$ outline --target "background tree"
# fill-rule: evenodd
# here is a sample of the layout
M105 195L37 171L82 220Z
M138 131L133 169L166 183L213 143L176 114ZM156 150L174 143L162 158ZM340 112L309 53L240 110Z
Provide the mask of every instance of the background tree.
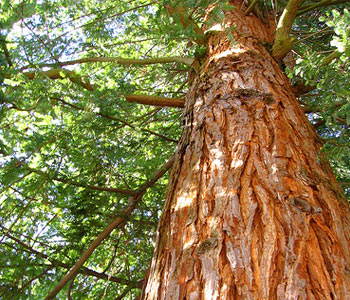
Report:
M133 299L139 295L153 250L154 235L164 202L167 179L164 175L174 163L174 152L182 130L182 109L190 83L200 74L209 51L206 47L213 33L204 30L216 25L226 25L225 13L237 9L265 24L281 22L279 28L270 35L275 39L262 45L275 59L294 85L294 91L311 124L316 128L323 145L319 161L330 160L337 177L347 194L350 182L349 147L349 34L350 19L347 1L253 1L237 6L221 1L174 1L170 2L124 1L68 1L44 2L28 1L21 3L4 0L0 14L1 30L1 133L0 137L1 165L1 183L0 292L3 299L42 299L60 292L57 297L81 299ZM223 32L232 45L239 45L238 31L232 25ZM236 97L268 98L238 90ZM294 198L293 205L306 208L302 198ZM196 253L199 257L204 250L205 242ZM212 240L204 238L210 249ZM285 7L292 14L285 17ZM339 202L343 196L338 192Z

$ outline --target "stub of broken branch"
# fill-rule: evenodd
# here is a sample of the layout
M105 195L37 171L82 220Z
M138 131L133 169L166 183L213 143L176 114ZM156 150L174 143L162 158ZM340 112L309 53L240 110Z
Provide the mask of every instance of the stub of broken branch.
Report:
M185 103L185 99L183 98L171 98L155 96L141 95L126 95L125 97L128 102L136 102L141 104L157 106L166 107L176 107L183 108Z

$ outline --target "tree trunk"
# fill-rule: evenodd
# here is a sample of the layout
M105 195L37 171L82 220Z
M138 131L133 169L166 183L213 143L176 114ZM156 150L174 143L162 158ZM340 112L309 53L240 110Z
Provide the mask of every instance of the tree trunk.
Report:
M225 26L235 26L236 45L231 44L224 31L209 35L207 56L200 71L193 80L186 102L184 114L184 130L177 152L177 159L172 172L165 205L158 230L156 245L147 283L144 289L142 298L147 300L174 299L204 299L208 300L223 299L279 300L284 299L350 299L350 213L348 205L327 163L319 157L320 143L317 135L298 104L288 80L262 43L272 41L271 29L253 16L245 16L239 8L226 13Z

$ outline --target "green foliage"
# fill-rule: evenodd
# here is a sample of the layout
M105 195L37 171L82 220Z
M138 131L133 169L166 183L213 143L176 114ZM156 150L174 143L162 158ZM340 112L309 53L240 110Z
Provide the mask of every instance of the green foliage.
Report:
M350 179L349 172L350 142L349 138L350 134L350 94L348 86L350 70L350 46L349 42L350 24L350 17L349 10L345 8L334 9L326 8L321 16L320 14L310 17L307 23L299 21L295 27L296 32L303 30L309 30L309 38L296 46L296 65L293 70L289 72L289 77L300 80L300 78L304 80L307 85L315 86L316 89L300 98L302 104L310 110L309 117L311 121L316 127L320 135L324 140L325 144L323 149L328 155L335 172L338 180L343 186L347 195L350 195L350 191L349 187ZM334 56L334 60L329 60L330 55Z
M114 64L96 64L92 66L87 64L72 67L77 74L95 85L97 90L91 92L67 79L53 80L45 76L36 76L33 81L20 74L15 77L3 79L1 85L3 94L0 105L1 127L0 131L1 167L0 179L1 231L1 262L0 299L43 299L56 282L62 277L80 256L82 252L103 229L113 216L118 215L127 204L127 195L89 189L86 185L126 189L137 189L164 163L173 152L178 138L181 111L177 109L157 108L127 103L122 96L137 91L143 93L150 91L155 94L171 97L182 97L187 70L177 63L160 66L125 67ZM162 33L171 30L171 23L164 11L143 1L118 1L117 6L111 2L89 1L50 1L35 5L33 15L23 12L20 18L11 17L16 8L7 3L8 10L1 15L6 24L6 45L14 65L8 69L6 57L1 55L1 72L8 74L25 67L35 71L39 63L95 56L109 56L139 58L173 56L183 54L184 38L173 30L168 37ZM142 279L147 268L153 245L152 239L164 197L166 182L165 177L146 193L141 204L122 231L113 233L93 254L86 267L102 273L108 266L107 274L132 282ZM115 299L129 284L119 284L80 274L73 281L72 296L77 299ZM132 289L125 298L136 296L138 289ZM58 296L65 300L68 287ZM112 250L118 245L115 255ZM50 259L40 256L47 255Z
M203 56L206 50L204 46L196 46L190 41L198 37L192 25L185 29L171 18L165 7L169 0L159 5L149 1L93 1L89 0L27 1L23 2L3 0L0 16L2 52L0 56L0 195L0 299L44 299L48 292L70 268L113 217L121 213L128 203L128 195L96 188L112 188L126 191L139 189L174 152L181 130L181 109L157 108L127 102L123 96L131 93L150 94L169 97L185 97L189 68L176 63L136 66L123 66L113 63L76 64L67 67L84 82L90 82L95 88L91 92L77 82L73 82L62 72L62 79L54 80L43 72L30 79L25 72L47 71L40 64L52 63L59 67L59 62L89 57L153 58L175 56ZM307 34L325 30L319 35L312 36L296 45L297 65L289 74L293 81L300 77L317 88L306 97L299 97L304 106L315 110L308 115L326 142L323 150L328 152L339 180L348 188L350 183L349 140L350 106L349 79L349 14L346 10L325 8L298 18L294 28L296 37L301 41ZM153 240L165 196L167 181L166 175L149 189L125 226L111 234L96 250L84 266L89 269L119 279L120 283L81 273L59 293L58 299L66 299L69 289L73 299L114 299L122 295L124 299L133 299L140 293L136 283L143 278L153 251ZM205 0L182 0L187 15L200 26L223 22L224 10L233 9L224 1L217 1L205 25L202 18L213 1ZM323 60L332 50L339 50L340 56L327 65L322 66ZM266 5L278 15L285 2L277 1ZM226 31L233 42L232 27Z

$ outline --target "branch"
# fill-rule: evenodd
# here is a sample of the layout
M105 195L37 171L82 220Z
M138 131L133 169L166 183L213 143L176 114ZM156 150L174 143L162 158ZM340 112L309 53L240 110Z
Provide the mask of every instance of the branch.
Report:
M311 124L316 128L318 128L324 125L327 125L325 119L320 119L322 118L315 120L316 122ZM336 124L344 125L348 127L349 127L349 126L346 120L338 117L335 117L335 121L339 122Z
M317 31L307 35L302 38L298 40L293 43L293 46L297 44L301 43L310 38L322 33L325 34L334 33L334 30L329 30L328 28L324 28L324 29Z
M61 68L57 69L53 69L46 71L34 71L21 73L30 80L32 80L37 76L35 75L40 75L45 76L51 79L63 79L66 77L72 82L77 84L90 91L94 91L94 87L87 81L84 82L81 76L76 73L72 71Z
M344 101L339 101L332 104L324 106L318 106L314 107L310 106L302 106L303 109L305 113L309 113L324 112L327 110L333 110L337 108L339 108L346 104Z
M297 13L299 7L304 0L289 0L279 20L277 27L275 39L272 48L272 56L278 61L282 59L292 48L294 42L294 38L290 37L289 35L292 25Z
M116 298L114 299L117 300L123 300L126 295L130 292L132 288L128 287Z
M73 277L68 287L67 295L67 299L70 300L72 300L71 293L71 292L73 285L75 277Z
M38 74L45 76L51 79L62 79L66 77L72 82L77 84L90 91L94 91L95 87L87 80L84 81L81 76L73 71L67 70L61 67L68 66L85 63L108 62L113 62L122 65L146 65L164 63L182 63L189 66L193 65L194 59L189 57L167 57L161 58L139 59L130 59L114 57L94 57L90 58L84 58L71 61L60 62L54 63L49 63L39 64L35 66L31 65L26 66L21 68L19 71L22 72L27 69L33 67L37 67L41 68L46 67L53 67L53 69L46 71L33 71L21 73L26 77L32 81L36 76ZM4 74L7 78L13 75Z
M40 67L38 68L47 67L55 67L59 66L61 67L74 65L79 64L88 63L107 62L111 62L122 65L144 65L164 63L182 63L191 66L194 60L193 58L187 57L179 57L174 57L153 58L145 59L131 59L115 57L97 57L85 58L69 61L54 63L47 63L39 64L35 66L30 65L24 67L19 70L22 71L32 67Z
M315 123L310 122L315 129L317 129L322 126L326 124L326 121L323 119L317 119Z
M332 62L333 60L340 57L342 53L337 50L334 51L326 57L324 59L322 63L322 66L325 66Z
M154 177L146 183L135 192L133 196L129 197L128 201L129 205L125 208L120 216L115 217L90 245L80 258L65 276L61 280L49 293L45 299L45 300L49 300L54 298L65 285L78 273L80 269L93 252L101 243L104 239L108 237L113 230L119 227L125 223L138 204L149 187L151 186L169 170L172 166L174 162L175 156L173 155L154 175Z
M103 273L107 272L112 265L117 255L117 251L121 237L123 235L119 234L119 238L117 240L116 245L115 243L113 253L111 259L107 265L102 272Z
M23 165L24 168L32 172L51 179L55 181L57 181L68 184L76 186L95 190L102 191L117 193L128 195L133 195L134 192L131 190L117 189L119 188L104 187L86 184L78 182L71 181L71 180L58 177L52 177L51 175L40 170L34 169L27 166Z
M54 267L51 265L49 266L38 275L32 278L24 284L22 286L18 292L18 294L21 294L24 289L34 281L41 278L42 277L47 273Z
M185 103L185 99L183 98L171 98L154 96L140 95L127 95L125 97L128 102L136 102L142 104L157 106L162 106L162 107L166 106L171 107L176 107L183 108Z
M252 12L256 5L258 1L259 0L253 0L248 7L245 12L245 14L246 16L250 14Z
M100 273L84 267L80 269L78 273L80 273L86 275L95 277L100 279L112 281L113 282L122 284L139 288L141 286L140 282L134 283L136 282L126 280L122 278L115 277L104 273ZM6 232L6 236L10 239L14 241L21 246L28 252L33 254L39 257L46 259L51 262L54 266L57 266L62 267L66 269L70 269L71 265L67 264L51 258L47 255L34 249L17 238ZM52 268L52 264L51 266L47 266Z
M300 10L298 10L297 15L298 16L299 16L309 11L313 10L317 8L334 5L348 2L350 0L339 0L335 1L329 0L323 0L321 1L313 4L307 5L300 7Z
M10 56L6 43L5 36L3 40L3 37L0 37L1 39L1 43L4 53L6 59L9 66L10 67L14 66L13 65L13 63Z
M90 22L85 23L79 26L75 27L73 25L65 26L67 23L71 23L78 20L82 18L84 18L93 14L99 14L107 10L112 9L117 7L117 5L103 9L94 11L89 13L58 24L57 23L56 28L64 28L68 27L70 31L67 31L55 37L52 41L56 41L67 34L71 32L84 27L89 26L103 20L112 19L116 17L138 9L146 7L155 3L153 0L152 2L137 6L134 7L130 9L110 15L104 17L100 17L96 18Z
M0 241L0 243L2 242L5 237L6 234L10 232L15 225L32 203L33 199L30 199L21 211L17 216L13 222L11 224L7 230L3 235ZM35 190L34 193L34 198L39 191L45 182L45 180L43 180Z
M139 59L130 59L114 57L93 57L91 58L85 58L69 61L53 63L46 63L35 65L37 66L30 65L23 67L19 70L26 77L31 80L35 78L37 74L42 75L54 80L57 79L62 79L66 77L72 82L81 86L89 91L94 91L95 87L87 80L83 80L82 77L73 71L67 70L61 67L68 66L85 63L108 62L113 62L122 65L146 65L162 63L182 63L191 66L195 59L188 57L167 57L161 58ZM47 67L53 67L53 69L46 71L37 71L23 72L23 71L32 67L36 67L40 68ZM10 78L13 74L5 74L5 78Z
M11 104L12 106L8 108L9 110L12 109L20 111L24 111L29 112L37 108L38 105L43 98L40 96L38 100L37 99L36 103L31 106L27 108L21 108L16 105L13 103L9 101L2 100L3 103Z
M296 97L300 97L300 96L305 94L306 93L310 92L316 89L316 86L308 85L305 84L307 83L303 80L298 80L294 85L293 83L292 88L294 92Z
M159 137L169 142L176 143L177 145L178 141L165 136L150 130L142 128L139 128L119 118L101 113L97 112L93 112L96 114L104 118L112 120L117 121L133 129L137 129L141 131L146 132ZM51 99L53 99L69 106L77 110L84 111L88 111L84 108L80 107L76 105L65 101L65 100L59 98L53 97L51 97Z

